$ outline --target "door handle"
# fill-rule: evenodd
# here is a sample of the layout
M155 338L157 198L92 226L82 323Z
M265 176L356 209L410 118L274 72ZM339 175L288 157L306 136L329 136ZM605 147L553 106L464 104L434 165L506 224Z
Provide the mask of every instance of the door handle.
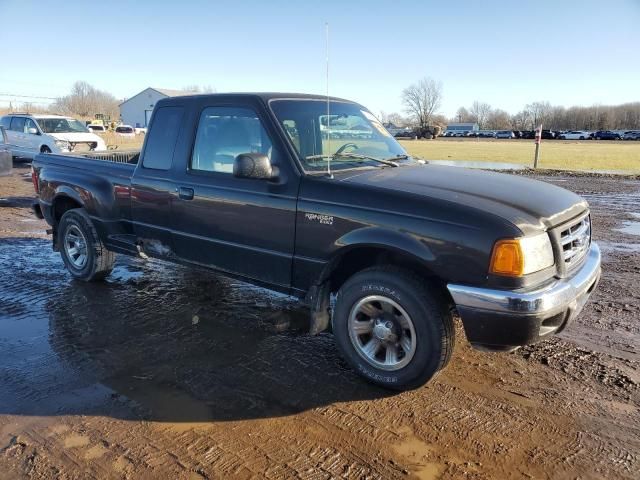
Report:
M194 190L191 188L184 187L180 187L176 189L178 193L179 198L185 200L192 200L194 197Z

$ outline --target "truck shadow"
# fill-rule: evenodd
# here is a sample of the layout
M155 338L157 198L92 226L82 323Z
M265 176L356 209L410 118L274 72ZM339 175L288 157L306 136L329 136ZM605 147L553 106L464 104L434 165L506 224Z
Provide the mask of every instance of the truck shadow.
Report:
M200 422L263 418L286 415L338 402L378 398L390 393L366 383L345 365L338 355L331 335L308 336L308 312L293 299L239 282L203 272L154 261L148 262L122 258L107 282L89 284L73 281L61 267L59 257L48 250L23 247L44 243L36 238L22 241L12 240L31 258L15 273L22 288L13 295L0 283L0 301L11 298L4 310L0 307L0 343L7 343L10 348L1 357L13 355L0 370L0 379L6 378L7 390L0 397L0 413L31 415L84 414L169 422ZM10 246L0 241L0 265L6 252ZM10 330L1 328L5 321L19 325ZM19 347L26 342L35 342L26 351ZM35 335L33 328L41 328L45 334ZM37 280L39 268L48 272Z
M35 200L35 197L30 197L15 196L11 197L0 197L0 208L6 207L13 208L31 208L31 207Z

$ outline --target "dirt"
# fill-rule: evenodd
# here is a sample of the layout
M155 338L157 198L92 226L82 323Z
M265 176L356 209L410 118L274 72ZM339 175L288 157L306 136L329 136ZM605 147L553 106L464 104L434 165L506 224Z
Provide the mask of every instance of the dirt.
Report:
M449 479L526 478L593 479L638 478L640 449L640 236L625 227L639 221L640 180L610 176L534 175L584 195L592 206L594 236L604 251L603 280L579 319L558 337L510 354L490 354L471 350L458 323L458 339L451 365L429 385L411 392L391 393L369 385L352 372L338 356L331 335L307 336L307 313L294 299L204 272L159 262L119 257L114 272L105 283L85 284L72 281L50 244L43 222L33 218L29 208L33 191L26 165L0 181L0 478L82 479L89 478L310 478L438 478Z

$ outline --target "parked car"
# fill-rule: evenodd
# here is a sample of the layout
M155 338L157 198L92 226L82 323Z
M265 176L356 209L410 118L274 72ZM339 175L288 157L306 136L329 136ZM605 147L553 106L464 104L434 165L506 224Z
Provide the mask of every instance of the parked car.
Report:
M541 138L544 139L555 139L555 133L550 130L545 130L544 128L541 133Z
M560 134L558 138L562 140L589 140L590 133L586 131L572 130L574 131L568 131Z
M510 139L515 138L515 137L512 131L508 130L501 130L495 132L495 138L500 139Z
M402 130L397 132L394 136L396 138L404 138L417 139L417 134L412 130Z
M55 115L18 113L13 113L0 118L0 124L5 128L13 157L20 157L28 159L33 159L37 153L59 153L85 151L97 151L106 150L106 145L103 139L93 133L81 122L70 117Z
M640 131L628 131L624 133L623 138L625 140L640 140Z
M480 136L484 138L494 138L496 132L492 131L484 131L486 132L482 132Z
M114 131L117 136L128 137L135 137L136 133L133 127L128 125L120 125L115 127Z
M600 277L600 250L591 239L590 214L586 200L560 187L524 177L436 165L414 160L365 107L343 100L300 94L215 94L160 99L157 103L141 153L96 153L84 155L37 155L31 174L38 200L34 210L51 225L54 246L73 279L88 281L104 279L112 270L116 253L207 267L227 275L304 299L310 307L312 334L331 328L340 352L356 372L378 385L399 390L420 387L450 361L454 342L453 308L458 309L468 341L483 350L508 351L540 340L567 327L579 313ZM322 142L319 120L327 110L351 123L370 127L371 138L366 141ZM284 125L296 125L294 137Z
M8 141L4 127L0 126L0 176L7 175L11 174L12 168L12 156L10 148L9 149Z
M593 138L596 140L621 140L622 138L620 134L609 130L605 130L607 131L598 131L593 134Z
M105 133L107 132L107 128L103 125L88 124L87 127L89 130L95 133Z
M535 131L531 130L526 130L521 132L522 134L521 138L526 139L534 139L535 137Z

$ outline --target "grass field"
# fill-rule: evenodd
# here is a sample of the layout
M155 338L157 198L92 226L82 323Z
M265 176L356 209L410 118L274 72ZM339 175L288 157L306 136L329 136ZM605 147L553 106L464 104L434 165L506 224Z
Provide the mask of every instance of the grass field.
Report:
M538 168L573 170L619 171L640 173L640 142L626 141L551 141L542 141ZM533 166L535 147L533 140L456 139L437 139L428 141L416 140L399 141L403 147L412 155L430 160L463 160L514 163ZM102 135L108 145L117 145L118 150L124 150L141 148L144 136L139 134L134 138L121 137L111 133Z
M640 171L640 142L626 141L543 141L540 147L539 168L574 170L625 171L636 173ZM533 166L535 147L533 140L456 139L438 139L426 141L416 140L399 141L411 155L434 160L465 160L515 163Z

